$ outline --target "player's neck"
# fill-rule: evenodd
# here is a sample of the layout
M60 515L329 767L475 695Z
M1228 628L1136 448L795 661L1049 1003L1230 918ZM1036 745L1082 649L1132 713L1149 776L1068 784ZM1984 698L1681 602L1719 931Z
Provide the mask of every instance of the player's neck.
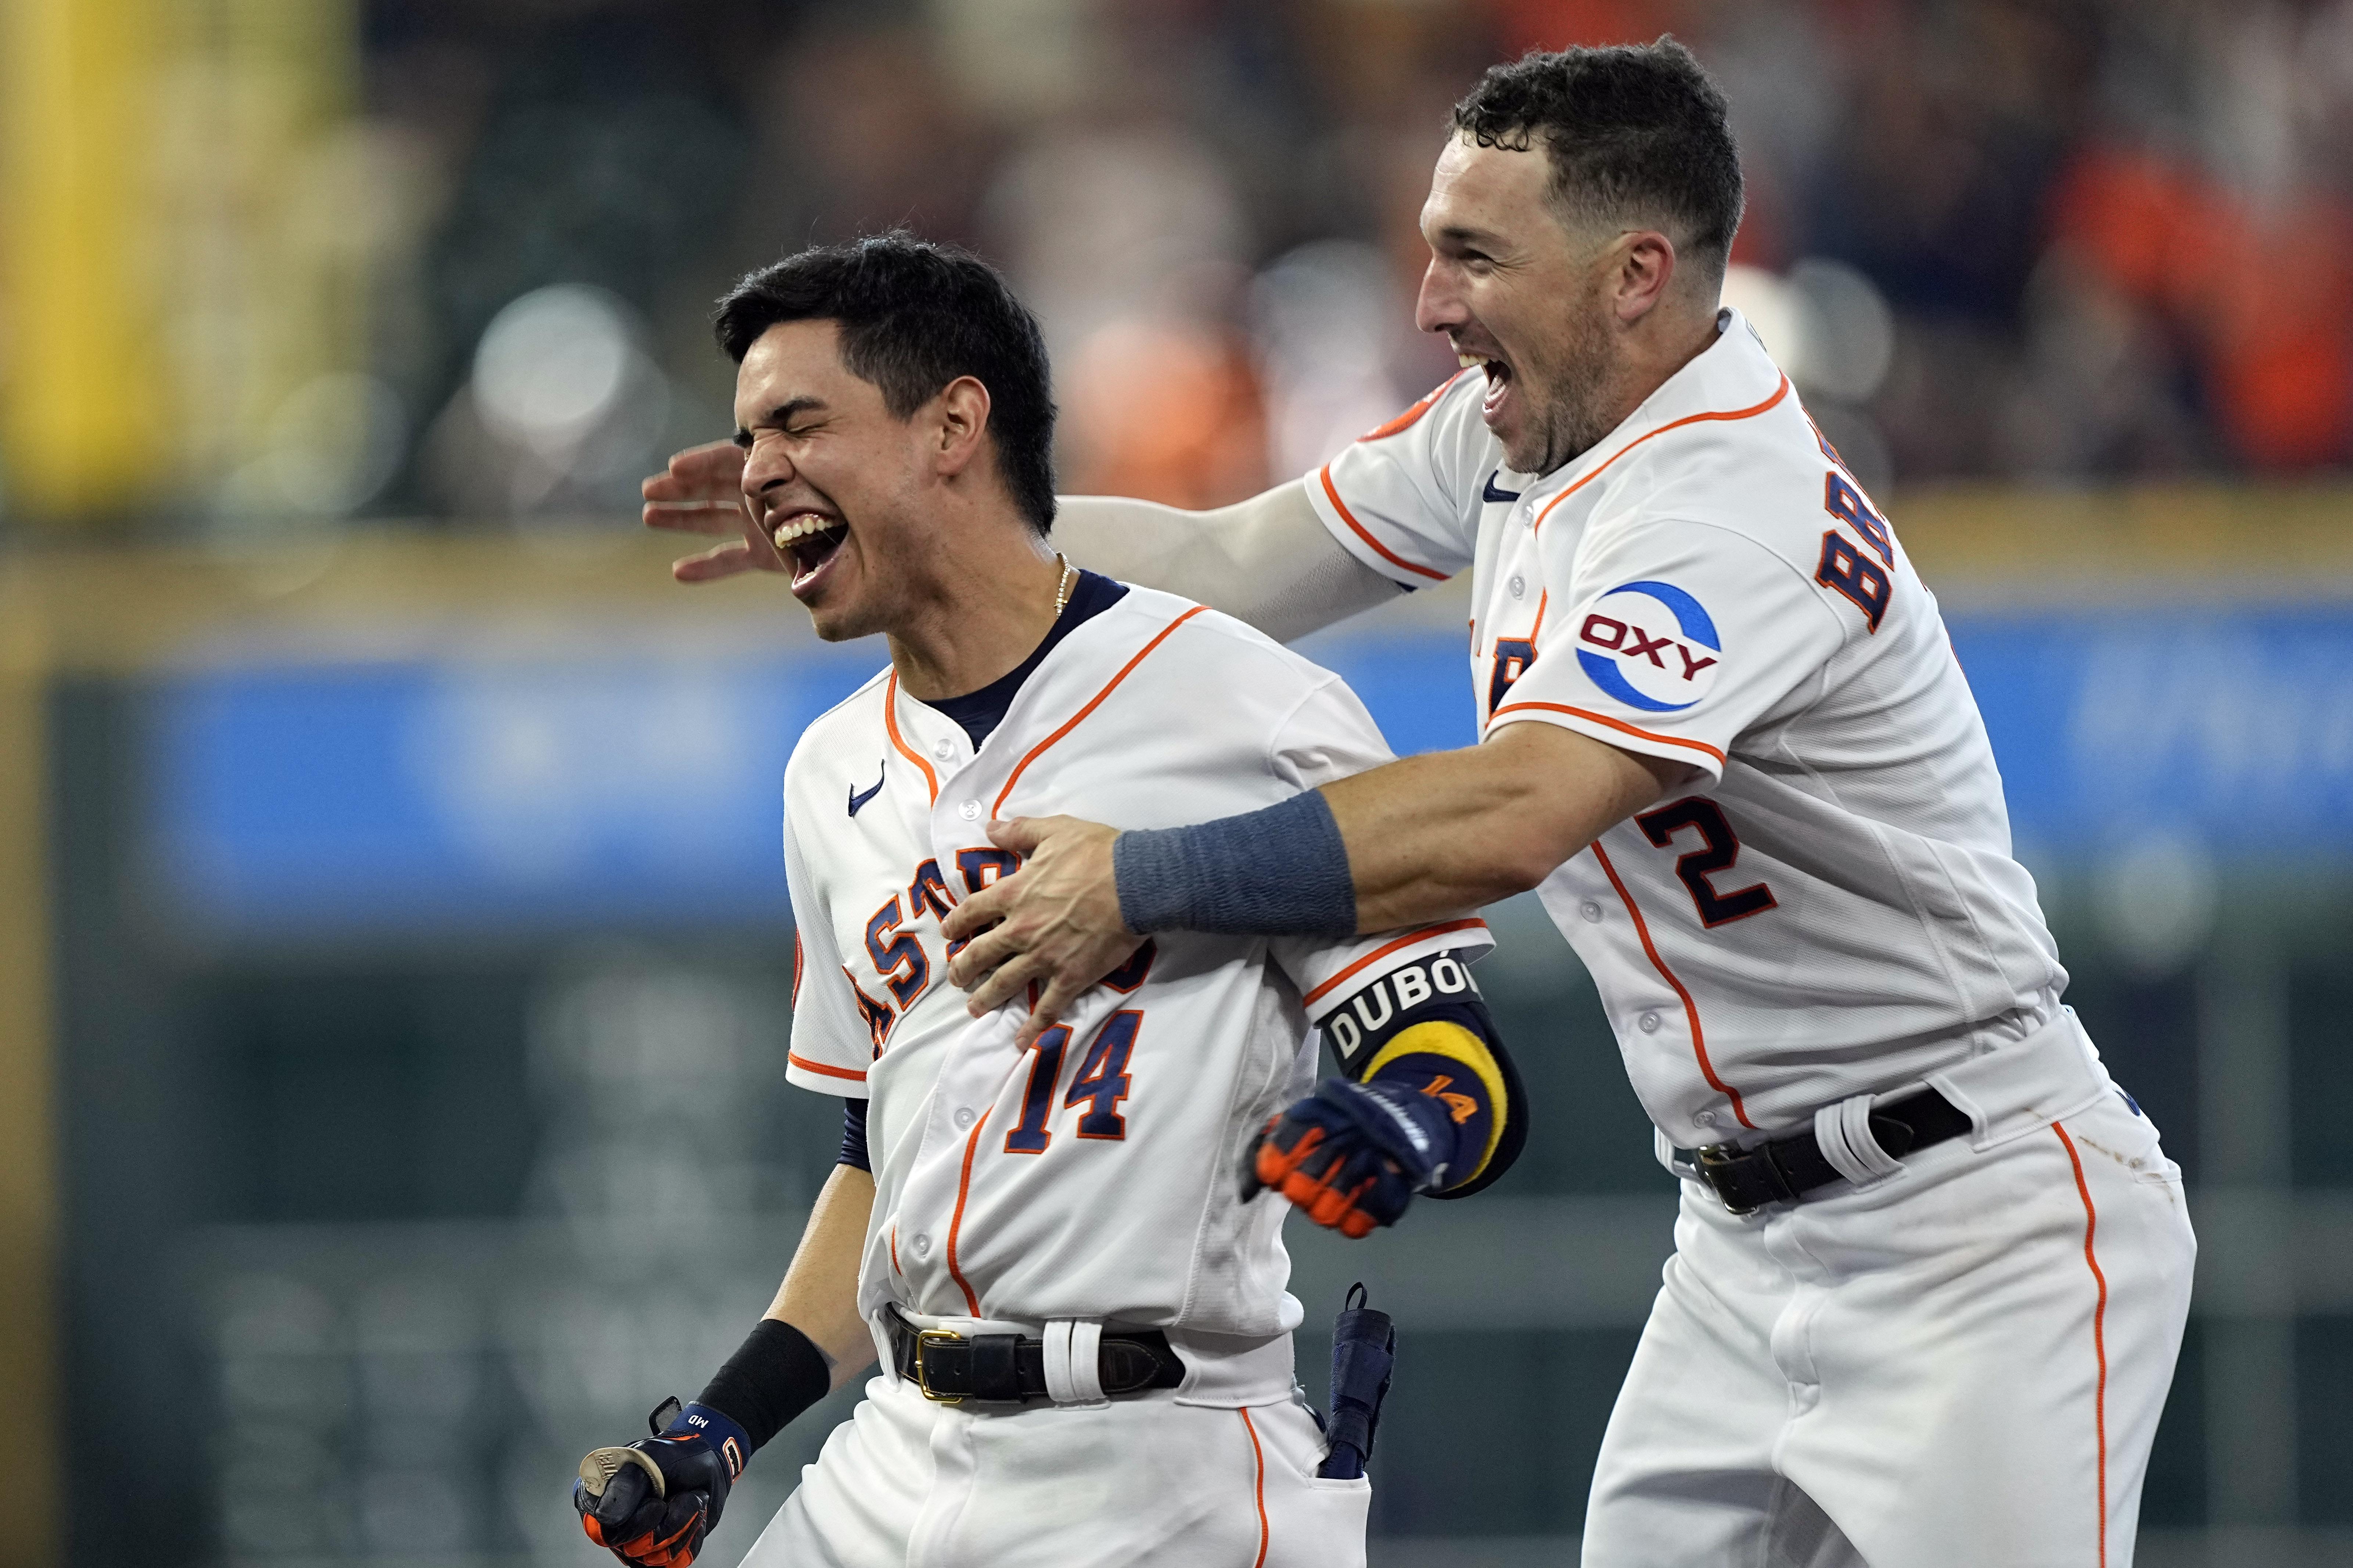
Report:
M1711 301L1703 308L1686 304L1657 311L1646 317L1630 344L1616 423L1623 423L1662 386L1717 341L1716 306Z
M1556 472L1605 440L1638 411L1663 385L1717 341L1714 305L1710 304L1702 319L1687 309L1652 311L1624 337L1615 359L1607 367L1590 405L1591 416L1567 450L1546 472Z
M1018 531L958 531L965 548L951 550L937 562L930 589L887 636L901 688L918 700L934 701L974 692L1011 671L1031 654L1054 626L1063 569L1050 547L1024 524Z

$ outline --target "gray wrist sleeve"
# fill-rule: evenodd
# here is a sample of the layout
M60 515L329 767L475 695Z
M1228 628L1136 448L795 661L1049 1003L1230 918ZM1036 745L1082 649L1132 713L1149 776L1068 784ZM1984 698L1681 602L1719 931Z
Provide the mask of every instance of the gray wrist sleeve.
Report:
M1113 843L1113 858L1122 917L1128 929L1140 933L1181 930L1223 934L1353 936L1356 927L1356 902L1345 845L1327 802L1312 789L1279 805L1247 814L1177 828L1123 832Z

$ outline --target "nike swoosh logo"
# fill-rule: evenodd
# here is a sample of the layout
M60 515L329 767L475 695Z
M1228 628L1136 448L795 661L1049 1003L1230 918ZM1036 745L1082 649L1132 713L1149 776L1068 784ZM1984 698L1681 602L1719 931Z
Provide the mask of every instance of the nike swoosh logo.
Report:
M849 789L848 800L848 815L854 818L861 807L873 799L882 789L887 772L887 758L883 763L877 765L883 767L883 773L879 774L876 784L864 792L859 792L853 786Z
M1500 470L1490 475L1485 482L1482 499L1489 503L1514 501L1525 492L1510 492L1502 490L1496 487L1495 479Z

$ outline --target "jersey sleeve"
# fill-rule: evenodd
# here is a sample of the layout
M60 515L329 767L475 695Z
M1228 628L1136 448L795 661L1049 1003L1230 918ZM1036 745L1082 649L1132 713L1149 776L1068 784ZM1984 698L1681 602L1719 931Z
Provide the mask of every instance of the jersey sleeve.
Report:
M867 1072L875 1054L873 1034L857 1006L853 984L842 963L832 928L797 838L788 800L784 828L784 850L795 931L795 952L786 1078L796 1086L838 1098L864 1098L868 1095Z
M1382 973L1451 950L1465 960L1485 953L1493 942L1482 920L1468 916L1408 931L1392 931L1335 942L1324 938L1281 937L1272 940L1272 955L1305 997L1314 1019L1320 1001L1326 1011ZM1395 761L1371 716L1351 689L1336 676L1325 676L1297 703L1276 731L1269 762L1278 777L1301 791Z
M1409 589L1444 582L1472 563L1488 456L1495 444L1480 416L1478 378L1465 374L1451 379L1398 417L1357 440L1305 479L1307 490L1320 518L1340 543L1364 563Z
M1436 991L1446 995L1476 993L1465 964L1484 955L1494 945L1492 933L1482 918L1469 916L1408 930L1377 933L1336 942L1319 938L1288 937L1271 939L1271 955L1300 991L1310 1022L1321 1026L1338 1007L1384 976L1411 969L1424 973ZM1451 953L1453 963L1441 964L1436 961Z
M1356 693L1339 677L1326 674L1282 719L1270 741L1268 764L1276 778L1295 792L1303 792L1396 760L1377 723Z
M1556 723L1627 751L1689 763L1718 781L1736 739L1799 689L1815 681L1850 634L1815 585L1782 557L1739 531L1717 525L1664 519L1639 521L1570 560L1571 540L1541 542L1553 599L1537 630L1531 659L1491 714L1490 727L1531 721Z

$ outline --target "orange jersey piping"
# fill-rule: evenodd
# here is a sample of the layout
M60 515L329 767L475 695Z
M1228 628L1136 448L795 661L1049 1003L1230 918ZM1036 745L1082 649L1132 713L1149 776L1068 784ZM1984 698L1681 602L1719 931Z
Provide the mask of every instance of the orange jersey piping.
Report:
M1206 606L1197 605L1174 619L1140 649L1085 705L1022 758L1014 768L992 806L992 815L1000 815L1007 800L1028 767L1086 718L1118 687L1134 668L1180 626L1205 610Z
M2105 1275L2097 1261L2094 1249L2096 1212L2074 1142L2059 1123L2051 1124L2066 1150L2073 1170L2074 1182L2086 1214L2084 1256L2098 1293L2093 1321L2093 1337L2097 1370L2095 1394L2095 1437L2098 1447L2097 1467L2098 1503L2098 1563L2105 1568L2107 1527L2105 1398L2107 1367L2105 1351L2104 1320L2108 1293Z
M1755 1125L1746 1115L1741 1095L1718 1077L1706 1052L1702 1026L1692 994L1664 962L1654 944L1642 914L1598 839L1589 847L1631 917L1641 944L1651 963L1682 1001L1686 1014L1696 1061L1708 1085L1726 1097L1740 1124L1753 1130Z
M1351 963L1309 992L1303 999L1305 1004L1312 1005L1333 989L1367 966L1395 952L1421 940L1456 931L1483 926L1482 919L1472 917L1423 928L1391 942Z
M1396 566L1433 581L1441 582L1448 580L1446 574L1407 560L1387 547L1358 521L1342 500L1334 482L1328 463L1318 473L1325 493L1344 522L1371 549Z
M839 1068L807 1058L788 1050L788 1064L813 1073L860 1082L866 1081L866 1071Z
M1742 410L1701 412L1667 423L1631 440L1548 502L1532 524L1532 532L1538 531L1552 510L1599 476L1620 458L1650 439L1685 426L1700 422L1741 420L1759 416L1776 406L1788 395L1790 384L1784 374L1775 392L1763 401Z
M974 1159L979 1139L993 1111L984 1112L970 1134L963 1162L958 1192L945 1247L946 1267L951 1278L962 1291L972 1317L980 1317L976 1296L960 1269L957 1256L961 1222L965 1209Z
M905 742L896 721L895 712L897 685L895 668L886 682L885 712L886 729L892 746L919 769L923 775L932 802L936 805L938 790L937 777L928 762Z
M1358 444L1389 437L1409 428L1426 416L1440 399L1465 372L1459 370L1437 387L1402 413L1359 437Z
M1505 704L1490 714L1490 728L1493 720L1510 712L1524 710L1540 710L1560 712L1587 720L1653 742L1692 749L1711 756L1721 765L1726 761L1722 751L1705 742L1652 732L1611 717L1567 705L1533 700Z
M1259 1526L1259 1548L1252 1568L1263 1568L1270 1547L1271 1534L1264 1500L1265 1469L1262 1448L1247 1407L1240 1407L1237 1412L1241 1417L1251 1444L1255 1467L1254 1497Z

